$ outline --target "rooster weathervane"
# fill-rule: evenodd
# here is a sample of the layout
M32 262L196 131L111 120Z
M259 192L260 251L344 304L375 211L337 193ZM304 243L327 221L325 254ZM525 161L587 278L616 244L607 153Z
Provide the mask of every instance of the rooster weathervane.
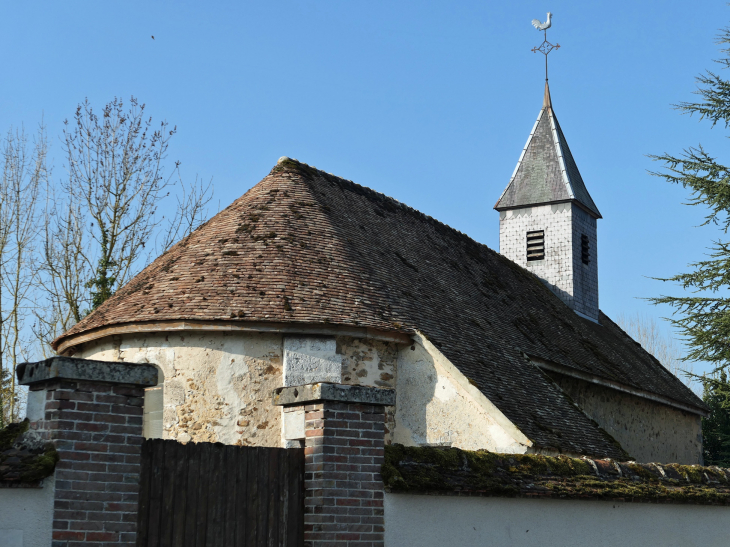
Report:
M539 31L544 31L544 42L539 46L532 48L531 52L542 52L545 56L545 64L546 82L548 79L548 55L552 50L561 48L559 44L553 44L548 41L546 35L547 29L551 27L552 23L552 13L548 11L546 22L542 23L537 19L532 19L532 25Z

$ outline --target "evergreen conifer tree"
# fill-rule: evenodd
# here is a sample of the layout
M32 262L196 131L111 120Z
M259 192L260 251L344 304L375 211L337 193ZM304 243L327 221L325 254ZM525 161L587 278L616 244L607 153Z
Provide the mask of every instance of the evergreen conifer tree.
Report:
M721 371L718 378L706 378L704 382L704 392L703 399L711 409L710 417L703 418L702 428L703 434L703 448L705 465L717 465L723 467L730 467L730 386L725 371Z
M707 259L690 265L691 271L660 280L679 283L691 296L663 296L651 299L656 304L667 304L675 308L670 322L683 333L689 349L686 359L709 362L716 367L709 376L696 376L704 385L704 400L711 409L711 415L703 420L703 431L706 465L730 465L730 386L726 372L730 364L730 241L726 239L730 224L730 168L700 146L685 149L679 156L665 154L650 157L665 164L665 170L654 174L689 190L691 194L689 204L705 206L708 210L704 224L718 224L725 237L712 243ZM716 126L730 127L730 81L715 72L709 71L697 77L699 102L682 102L675 107L682 113L696 115ZM730 68L730 48L725 47L722 58L716 61L722 69ZM725 28L719 35L719 43L727 46L730 42L730 28Z

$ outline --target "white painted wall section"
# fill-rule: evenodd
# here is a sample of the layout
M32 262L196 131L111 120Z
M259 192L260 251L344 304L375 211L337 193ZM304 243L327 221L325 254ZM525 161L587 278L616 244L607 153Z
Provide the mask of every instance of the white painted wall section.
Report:
M385 493L385 547L441 547L451 545L462 547L608 547L725 547L730 543L730 507L571 500L437 496Z
M52 543L52 528L55 479L52 475L43 481L42 488L0 488L0 547L49 547Z

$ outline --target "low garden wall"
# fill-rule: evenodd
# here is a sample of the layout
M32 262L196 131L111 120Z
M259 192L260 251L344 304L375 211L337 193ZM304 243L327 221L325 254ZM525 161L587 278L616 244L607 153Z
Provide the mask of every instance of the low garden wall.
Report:
M645 464L535 455L509 455L427 447L405 447L395 445L386 447L383 475L385 486L385 546L418 545L423 547L448 545L516 547L540 545L579 546L637 546L687 547L693 545L708 547L728 545L730 534L730 470L711 467Z

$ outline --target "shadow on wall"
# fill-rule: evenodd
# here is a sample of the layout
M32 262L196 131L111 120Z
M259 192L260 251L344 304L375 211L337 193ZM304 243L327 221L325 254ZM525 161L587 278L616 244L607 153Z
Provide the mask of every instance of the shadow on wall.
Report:
M568 306L572 306L573 302L573 296L568 292L555 285L554 285L543 279L538 276L538 277L548 289L549 289Z
M415 344L400 350L397 363L397 397L395 423L392 439L393 442L411 446L415 445L419 446L429 443L446 443L451 442L451 431L440 431L432 426L430 432L427 411L427 406L435 398L439 377L433 358L423 346Z

